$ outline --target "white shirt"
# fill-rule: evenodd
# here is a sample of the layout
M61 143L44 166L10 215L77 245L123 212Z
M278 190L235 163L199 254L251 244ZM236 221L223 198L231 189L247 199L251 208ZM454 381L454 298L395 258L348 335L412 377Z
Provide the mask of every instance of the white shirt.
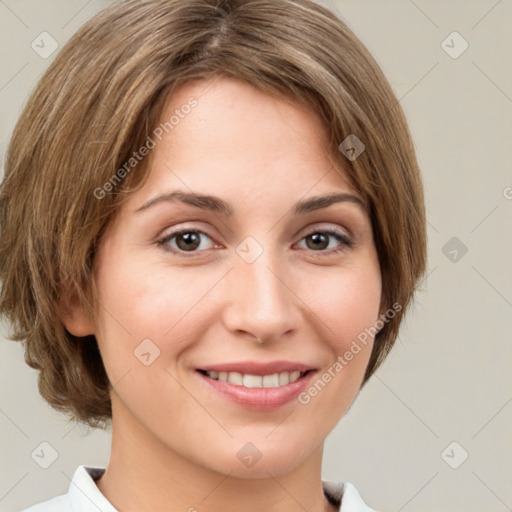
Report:
M105 469L80 465L75 471L67 493L50 499L25 509L19 512L118 512L100 491L95 482L104 473ZM333 504L339 507L339 512L376 512L364 503L354 485L348 482L330 481L322 481L325 496Z

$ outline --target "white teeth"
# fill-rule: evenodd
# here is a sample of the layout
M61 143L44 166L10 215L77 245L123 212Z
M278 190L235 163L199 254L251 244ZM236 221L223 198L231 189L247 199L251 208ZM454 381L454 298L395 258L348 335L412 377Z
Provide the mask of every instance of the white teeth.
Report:
M253 388L258 387L263 387L263 377L261 376L252 375L248 374L244 374L243 377L243 384L241 384L245 387Z
M275 374L261 376L248 374L244 374L237 372L227 372L207 371L206 374L210 377L217 380L230 383L236 385L250 388L259 387L269 388L282 386L297 381L301 376L301 372L299 371L275 373Z
M241 373L235 372L229 372L227 375L227 381L233 384L238 385L242 385L243 383L243 376Z
M275 374L267 375L263 376L262 381L263 387L278 387L279 385L279 374Z

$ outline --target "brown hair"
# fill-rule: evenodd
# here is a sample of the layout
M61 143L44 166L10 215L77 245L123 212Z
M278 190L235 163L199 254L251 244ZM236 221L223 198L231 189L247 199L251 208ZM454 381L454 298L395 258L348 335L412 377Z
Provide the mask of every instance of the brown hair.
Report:
M382 276L382 311L397 304L401 306L377 334L363 384L382 363L395 342L403 316L426 267L426 235L423 190L414 149L402 109L377 63L349 28L329 10L309 0L132 0L116 2L87 22L62 49L38 83L16 125L7 154L4 179L0 191L0 277L2 284L0 310L13 324L12 340L25 340L25 361L39 372L39 391L51 406L91 426L100 428L111 417L110 386L94 336L79 338L68 333L60 319L59 305L64 298L75 297L93 318L94 304L93 260L100 239L126 194L142 185L147 177L143 162L124 176L123 181L99 197L98 190L120 173L120 169L147 140L155 126L165 99L181 84L191 80L226 75L241 79L269 94L282 94L312 106L324 122L332 155L368 205ZM337 147L352 133L366 146L356 159L347 158Z

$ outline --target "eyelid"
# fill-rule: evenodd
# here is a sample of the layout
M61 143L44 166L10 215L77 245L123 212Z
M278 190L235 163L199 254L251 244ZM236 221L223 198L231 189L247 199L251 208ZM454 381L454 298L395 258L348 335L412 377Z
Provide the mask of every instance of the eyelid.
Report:
M311 225L304 229L302 237L318 232L334 232L347 239L352 239L351 233L346 229L342 229L340 226L329 223L315 223Z

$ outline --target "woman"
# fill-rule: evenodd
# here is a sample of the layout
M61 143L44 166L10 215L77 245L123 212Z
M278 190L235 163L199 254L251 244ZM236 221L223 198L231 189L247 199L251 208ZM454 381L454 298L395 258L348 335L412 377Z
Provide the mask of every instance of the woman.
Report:
M421 178L404 115L385 77L367 50L340 19L310 0L130 0L113 4L84 25L65 46L40 81L19 120L10 145L0 197L1 215L0 276L3 282L0 309L15 325L13 339L26 341L26 363L39 370L39 392L55 408L92 427L112 427L112 452L107 469L78 466L68 493L26 509L34 512L66 510L141 511L280 510L370 511L352 483L321 481L323 443L393 346L401 321L426 266L425 219Z

